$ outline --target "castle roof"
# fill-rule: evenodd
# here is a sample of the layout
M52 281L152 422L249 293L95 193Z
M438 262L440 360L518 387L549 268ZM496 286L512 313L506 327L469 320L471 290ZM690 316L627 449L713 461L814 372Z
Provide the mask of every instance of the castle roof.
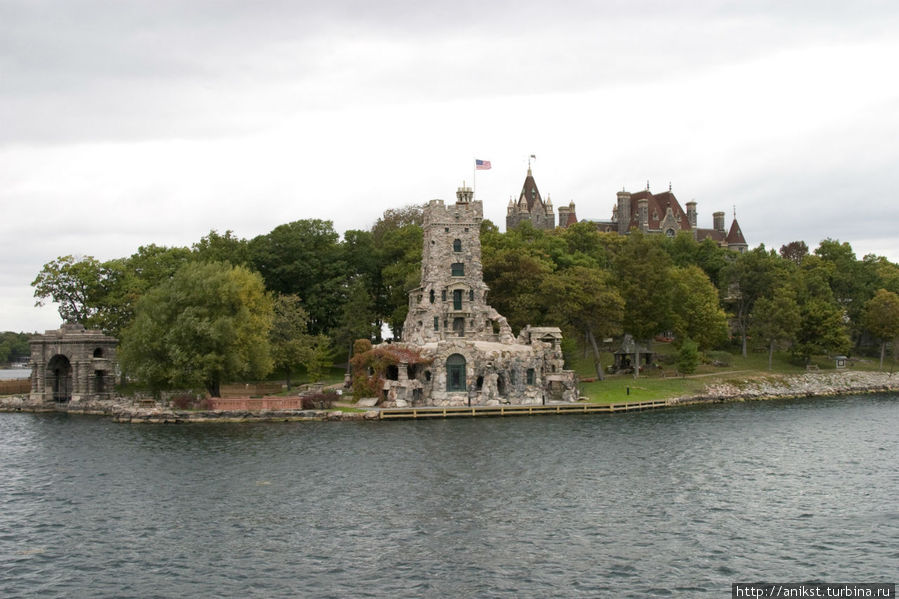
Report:
M543 206L543 201L536 184L530 166L529 167L527 173L519 199L519 207L524 202L526 202L528 211L533 211L534 204L538 202Z
M748 245L743 235L736 218L735 217L726 238L727 243L731 245Z
M673 215L680 225L682 230L691 230L692 228L688 218L673 192L669 191L653 194L648 190L643 190L631 194L630 221L628 228L639 228L638 200L646 199L648 203L648 225L650 230L658 230L670 205ZM618 215L619 219L625 215Z
M714 229L698 228L696 230L696 240L701 242L706 239L710 239L718 243L725 241L725 236L723 232Z

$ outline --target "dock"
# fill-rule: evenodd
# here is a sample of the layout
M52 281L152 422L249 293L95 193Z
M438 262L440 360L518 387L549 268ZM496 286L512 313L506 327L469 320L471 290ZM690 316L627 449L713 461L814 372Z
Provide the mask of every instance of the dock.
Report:
M433 407L381 408L379 418L382 420L397 420L435 418L481 417L492 417L564 414L585 414L631 412L664 408L669 405L665 400L607 404L580 403L574 404L521 405L474 406L468 407Z

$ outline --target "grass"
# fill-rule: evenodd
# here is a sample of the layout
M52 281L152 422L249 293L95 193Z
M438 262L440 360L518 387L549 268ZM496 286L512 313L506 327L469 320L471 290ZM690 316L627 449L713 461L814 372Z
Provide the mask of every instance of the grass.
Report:
M711 364L701 364L695 373L685 378L676 375L674 365L665 364L665 356L672 356L676 351L672 344L656 342L652 344L652 349L660 358L662 369L645 369L636 380L632 375L606 375L605 381L585 382L580 383L581 395L592 402L604 404L658 400L701 392L709 384L724 382L735 384L747 379L806 373L806 367L794 364L786 352L775 352L771 370L768 369L768 354L764 351L750 351L744 359L738 349L731 352L731 363L726 366L715 366ZM592 356L585 357L581 350L570 365L582 379L596 377ZM850 359L849 368L854 370L879 371L879 359L864 357ZM835 362L827 356L816 356L810 361L822 371L835 370ZM612 364L613 358L612 353L603 353L601 357L603 369ZM884 360L884 370L889 371L888 361Z

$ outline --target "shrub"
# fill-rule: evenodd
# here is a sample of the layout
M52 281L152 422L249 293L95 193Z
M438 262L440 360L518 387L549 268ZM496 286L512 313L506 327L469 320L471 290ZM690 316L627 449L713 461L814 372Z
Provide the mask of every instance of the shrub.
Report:
M726 351L710 351L705 353L705 358L704 362L716 366L731 366L733 362L733 355Z
M314 393L307 395L301 396L301 405L303 410L320 409L328 409L332 408L334 402L338 400L340 396L334 392L325 392L323 393Z

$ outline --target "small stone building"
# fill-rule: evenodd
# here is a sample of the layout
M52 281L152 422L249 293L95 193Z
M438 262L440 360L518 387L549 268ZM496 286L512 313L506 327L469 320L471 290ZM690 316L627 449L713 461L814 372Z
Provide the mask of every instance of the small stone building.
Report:
M417 364L401 363L389 372L382 390L381 406L435 405L443 406L517 404L539 404L548 401L576 401L578 397L577 380L574 371L564 370L560 329L553 327L525 327L516 338L507 320L487 303L488 288L483 280L479 231L482 219L482 203L474 200L471 188L463 187L458 190L456 203L448 206L441 200L432 200L425 209L421 285L409 292L409 311L404 324L402 343L391 344L400 352L404 350L423 359Z
M59 402L112 399L117 365L116 354L118 341L98 330L86 330L82 324L63 324L59 330L47 330L45 334L36 336L30 340L31 358L31 399L35 401Z

